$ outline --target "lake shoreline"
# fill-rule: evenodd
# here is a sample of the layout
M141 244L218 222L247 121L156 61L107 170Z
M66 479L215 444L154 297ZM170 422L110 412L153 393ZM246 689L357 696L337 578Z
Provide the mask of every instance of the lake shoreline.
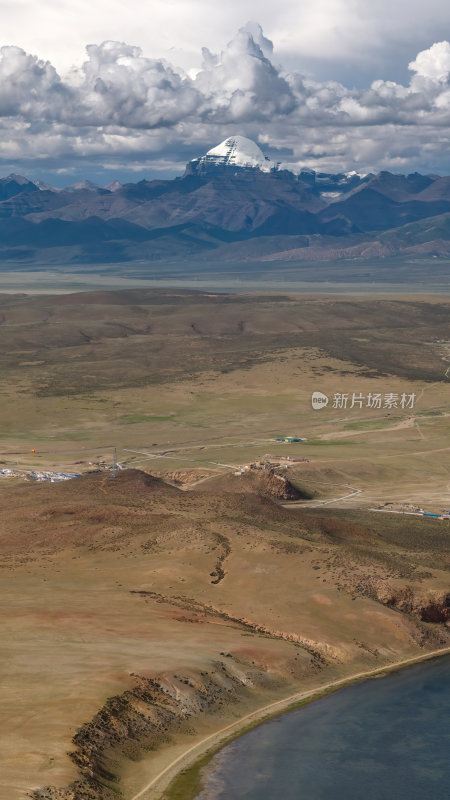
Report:
M297 693L263 707L218 731L197 743L176 759L130 800L196 800L203 787L203 777L200 772L209 764L213 757L227 745L267 722L299 709L340 690L362 682L384 677L412 666L434 660L450 654L450 647L445 647L439 650L426 653L365 672L355 674L306 691Z

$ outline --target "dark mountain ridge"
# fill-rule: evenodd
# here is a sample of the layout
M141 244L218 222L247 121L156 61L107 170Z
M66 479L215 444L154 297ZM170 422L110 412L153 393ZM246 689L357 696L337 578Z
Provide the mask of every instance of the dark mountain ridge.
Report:
M295 174L269 162L256 145L243 137L234 137L188 165L183 176L170 180L141 181L122 185L116 182L105 188L83 181L65 189L56 189L15 174L0 179L0 260L44 262L57 247L59 262L119 261L203 258L218 250L221 260L259 260L266 255L275 258L289 252L289 259L295 258L295 251L307 249L319 252L321 260L403 253L450 255L450 177L418 174L397 175L384 171L377 174L342 173L335 175L305 170ZM438 225L424 226L422 220L438 218ZM245 241L245 250L232 246Z

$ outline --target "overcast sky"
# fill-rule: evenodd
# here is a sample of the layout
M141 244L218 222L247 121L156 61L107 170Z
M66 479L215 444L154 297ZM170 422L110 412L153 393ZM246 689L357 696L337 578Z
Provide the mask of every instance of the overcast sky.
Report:
M179 175L185 162L233 134L240 133L258 141L267 154L293 168L304 166L331 171L355 169L362 172L389 169L398 173L418 170L450 174L450 4L441 0L295 0L232 0L214 4L207 0L83 0L2 0L0 11L0 174L14 171L62 185L87 176L104 184L115 177L125 180Z

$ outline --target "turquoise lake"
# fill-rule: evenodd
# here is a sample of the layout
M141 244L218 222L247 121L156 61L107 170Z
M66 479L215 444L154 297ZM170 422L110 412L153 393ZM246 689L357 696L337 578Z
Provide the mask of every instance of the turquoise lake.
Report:
M450 658L446 657L409 668L386 677L357 684L262 725L229 745L214 757L205 771L204 788L196 800L450 800Z

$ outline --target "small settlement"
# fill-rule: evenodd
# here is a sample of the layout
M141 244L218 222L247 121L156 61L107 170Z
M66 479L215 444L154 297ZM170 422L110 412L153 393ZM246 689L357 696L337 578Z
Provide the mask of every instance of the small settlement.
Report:
M31 471L8 469L2 469L0 472L0 478L16 478L29 479L41 482L45 481L54 482L58 482L81 477L81 473L66 473L43 471L29 470Z
M388 513L394 513L410 515L422 516L427 518L431 518L444 520L450 520L450 509L445 509L439 512L426 511L422 508L409 503L401 503L387 502L382 505L377 506L370 509L372 511L378 511Z

